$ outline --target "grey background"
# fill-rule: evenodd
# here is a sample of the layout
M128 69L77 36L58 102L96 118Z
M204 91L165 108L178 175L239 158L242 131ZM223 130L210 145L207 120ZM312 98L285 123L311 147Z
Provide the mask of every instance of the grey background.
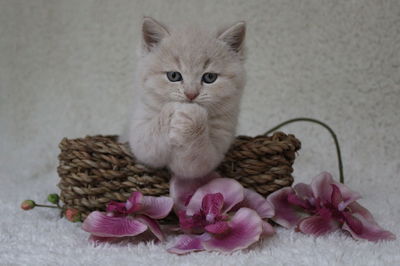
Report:
M248 82L243 100L238 133L250 135L260 134L283 120L299 116L313 117L327 122L337 133L342 145L346 175L349 182L379 183L383 179L389 182L398 182L400 167L400 150L397 145L400 140L400 1L113 1L20 1L1 0L0 5L0 133L1 166L3 178L11 180L40 179L43 173L55 173L57 146L62 137L80 137L90 134L120 133L126 120L128 106L133 97L132 86L136 48L140 35L140 23L143 15L149 15L171 26L189 21L215 27L241 20L248 21L247 45L248 49ZM323 170L331 171L337 176L336 161L333 143L325 130L311 124L296 124L283 129L296 134L303 141L303 148L296 164L295 176L305 180Z

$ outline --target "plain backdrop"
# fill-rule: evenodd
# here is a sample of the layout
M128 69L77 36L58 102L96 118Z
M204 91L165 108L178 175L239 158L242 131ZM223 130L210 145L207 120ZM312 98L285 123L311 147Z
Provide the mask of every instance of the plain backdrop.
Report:
M248 79L242 103L238 134L259 135L284 120L301 116L316 118L328 123L337 133L342 148L346 183L364 195L365 201L380 223L398 234L400 174L400 1L338 1L334 0L316 1L177 1L130 1L126 0L104 1L82 0L57 1L35 0L0 0L0 204L11 214L6 218L1 213L0 257L7 251L6 261L24 264L33 256L34 252L26 258L14 255L10 245L19 250L33 247L34 240L21 230L15 235L12 227L24 222L31 234L37 234L28 224L52 226L58 218L45 210L34 213L22 213L17 209L21 200L31 197L39 201L45 199L47 193L57 190L58 177L56 173L58 149L57 145L63 137L73 138L96 134L120 134L126 122L130 103L134 97L132 88L135 66L136 47L140 39L140 23L144 15L151 16L171 26L191 22L213 28L243 20L248 24L247 41L248 54L246 64ZM326 130L313 124L300 123L288 126L282 130L296 135L302 142L302 148L296 161L294 174L296 181L308 182L312 177L324 170L331 172L338 179L337 161L333 142ZM65 240L71 247L80 243L89 257L94 251L83 243L86 236ZM57 220L57 227L67 227L70 235L83 235L78 226ZM380 247L369 244L360 253L367 263L378 257L379 252L370 260L368 250ZM340 248L332 263L342 263L349 254ZM400 258L393 252L387 259L392 262ZM389 249L398 248L400 244L396 240ZM310 238L306 238L314 249L316 244ZM257 253L246 254L250 261ZM266 243L263 251L271 253ZM52 238L44 232L43 238ZM299 241L298 250L304 248Z

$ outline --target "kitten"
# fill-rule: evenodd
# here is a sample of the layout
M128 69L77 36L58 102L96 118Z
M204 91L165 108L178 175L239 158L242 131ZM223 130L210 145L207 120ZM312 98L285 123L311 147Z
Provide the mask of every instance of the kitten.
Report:
M211 172L219 165L234 139L239 110L239 105L245 81L244 54L245 22L239 22L228 28L217 33L213 33L197 28L186 28L179 30L168 29L163 25L151 18L145 16L142 27L142 44L137 68L136 85L138 89L128 136L129 145L137 160L151 167L168 167L175 176L183 178L196 178L204 176Z

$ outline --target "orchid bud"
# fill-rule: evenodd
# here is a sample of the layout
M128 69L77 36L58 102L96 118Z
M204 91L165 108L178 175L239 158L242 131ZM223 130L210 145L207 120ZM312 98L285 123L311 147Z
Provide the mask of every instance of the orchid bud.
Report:
M56 194L49 194L47 199L49 202L54 204L58 204L59 200L59 196Z
M29 210L33 209L36 205L36 203L32 200L26 200L21 203L21 208L24 210Z
M80 212L76 209L72 208L68 208L65 212L65 215L68 220L72 222L80 222L81 220L81 216Z

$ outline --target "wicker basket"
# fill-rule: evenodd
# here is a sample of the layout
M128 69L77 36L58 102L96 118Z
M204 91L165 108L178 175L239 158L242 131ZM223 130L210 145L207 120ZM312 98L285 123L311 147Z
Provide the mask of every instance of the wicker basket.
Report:
M152 169L136 162L126 145L116 141L116 136L88 136L84 138L72 139L64 138L59 145L61 152L59 156L60 164L57 170L60 177L58 186L61 190L61 199L67 207L75 208L81 211L83 218L93 210L104 210L107 203L111 200L125 201L133 191L141 191L143 194L157 196L169 194L169 172L165 169ZM236 179L245 187L250 188L265 196L282 187L289 186L293 183L292 168L296 153L301 147L300 141L292 135L287 135L281 132L277 132L270 136L261 136L253 137L241 136L237 137L217 171L223 176Z

